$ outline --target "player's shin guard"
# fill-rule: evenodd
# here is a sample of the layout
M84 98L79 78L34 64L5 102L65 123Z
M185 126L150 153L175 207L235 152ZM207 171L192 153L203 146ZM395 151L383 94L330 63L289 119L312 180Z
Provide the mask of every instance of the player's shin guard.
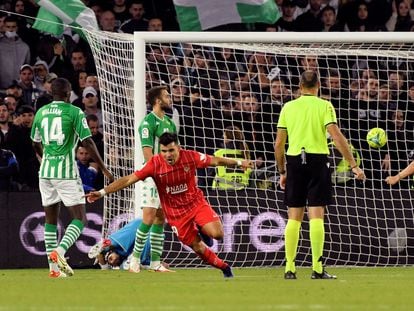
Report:
M207 247L206 246L204 253L202 254L197 254L203 261L217 268L222 270L228 267L229 265L219 258L217 256L214 252Z
M310 236L312 255L312 264L313 270L319 274L323 272L323 267L321 257L322 259L324 244L324 238L325 234L324 227L324 219L315 219L309 220L310 230Z
M285 229L285 253L286 263L285 272L290 272L295 273L296 271L295 262L295 258L297 253L297 249L299 238L299 233L301 225L301 222L297 221L298 220L289 219Z

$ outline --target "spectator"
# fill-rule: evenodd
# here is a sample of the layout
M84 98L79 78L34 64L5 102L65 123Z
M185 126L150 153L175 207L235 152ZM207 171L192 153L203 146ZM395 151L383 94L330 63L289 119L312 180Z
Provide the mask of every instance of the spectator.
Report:
M7 136L6 145L15 155L19 164L20 170L16 180L19 184L19 190L24 191L32 191L38 189L38 180L39 162L34 151L30 137L31 129L34 117L34 110L32 106L28 105L24 105L18 108L18 118L14 121L14 125L10 129Z
M98 167L95 163L91 162L91 158L86 148L80 145L76 149L76 158L80 176L82 181L84 192L87 193L91 191L94 191L96 187L95 184L98 172Z
M193 65L189 72L190 78L189 76L191 86L196 85L200 87L202 95L207 98L211 98L210 90L214 89L218 89L218 76L217 72L214 68L208 51L200 48L193 51Z
M99 20L100 16L104 9L103 4L99 3L102 1L100 0L91 0L88 5L94 12L97 20Z
M309 8L303 13L296 18L295 23L295 30L303 32L304 31L323 31L323 25L319 17L320 12L321 14L322 4L322 0L309 0Z
M66 73L63 75L69 79L72 85L77 85L78 72L85 72L90 73L95 72L95 69L93 63L89 63L88 60L87 54L83 49L79 48L75 48L72 53L70 58L71 66L70 70Z
M166 65L167 73L167 75L163 77L167 80L163 82L169 83L171 80L171 82L176 79L184 80L186 78L184 73L183 75L184 68L183 63L183 58L175 56L172 56L167 59Z
M9 120L9 113L7 105L5 102L0 102L0 148L1 148L5 147L6 143L7 135L12 124Z
M100 126L100 130L102 133L103 127L102 116L102 112L100 108L98 108L98 100L97 91L92 87L88 86L83 90L82 97L82 102L85 108L84 109L85 115L94 115L98 118Z
M394 70L396 71L389 71L388 75L389 87L391 94L391 99L397 101L398 103L401 101L406 101L407 99L407 85L406 78L403 72L399 70Z
M17 111L18 102L15 96L13 95L6 95L5 99L4 97L4 102L7 106L9 114L9 122L13 122L14 120L17 116Z
M44 86L45 81L46 77L49 72L49 70L48 66L46 62L41 60L37 60L35 64L33 70L34 68L34 83L37 89L41 92L45 91Z
M147 30L150 31L163 31L163 23L161 18L157 17L153 17L148 20L148 26Z
M29 63L31 56L29 47L17 34L18 27L16 17L9 16L4 19L4 28L5 32L3 37L0 37L0 66L1 70L0 79L0 90L8 87L13 81L18 79L21 65Z
M278 31L295 31L295 19L296 5L294 1L292 0L283 0L281 7L282 16L278 19L274 26L276 26Z
M386 23L386 27L388 31L410 31L414 18L414 11L411 7L409 2L406 0L392 0L392 15Z
M4 21L7 16L7 13L3 12L0 12L0 37L2 37L5 31L4 28Z
M372 31L377 31L386 27L376 25L372 20L371 16L370 16L368 4L364 1L359 1L355 9L344 28L345 31L357 31L361 32Z
M323 24L323 28L322 31L343 31L343 26L342 26L337 22L336 17L336 12L334 8L328 5L323 8L320 13L320 19Z
M21 67L20 72L20 78L18 81L19 86L22 88L22 97L25 104L31 105L33 108L36 101L40 94L40 90L38 89L37 88L33 80L34 78L34 72L33 68L29 65L25 64Z
M99 120L96 115L92 114L86 116L87 123L92 135L92 140L94 141L99 153L103 159L104 156L104 146L103 135L100 131L100 125Z
M79 49L72 51L71 60L71 62L73 71L86 71L87 59L85 52Z
M100 14L99 21L99 25L101 30L104 31L113 32L117 32L116 22L115 15L111 10L105 10Z
M143 0L131 0L128 7L129 13L131 14L132 18L126 21L121 25L120 29L122 32L127 33L133 34L133 32L138 31L146 31L148 28L148 22L144 17L145 12Z
M119 29L121 25L122 24L127 20L131 18L131 14L128 12L128 8L126 4L126 0L114 0L113 2L114 4L112 8L112 10L115 16L115 25L116 29Z
M48 104L53 101L53 98L51 94L51 85L54 80L57 79L57 75L53 73L48 73L45 78L44 85L43 83L44 91L37 99L35 104L35 108L36 112L38 110L45 105Z
M89 86L94 88L98 93L98 95L100 90L98 78L95 74L88 74L85 81L85 86L83 87L87 87Z
M26 16L36 17L37 11L35 5L29 1L23 0L14 0L12 4L11 11L17 13L16 15L12 15L16 18L18 27L17 32L18 36L29 46L32 59L34 59L33 55L35 55L36 49L36 45L38 41L39 37L39 32L31 26L34 22L34 18L26 18Z
M257 98L251 94L242 96L241 101L241 107L242 111L237 113L233 113L234 121L234 125L241 129L244 136L251 152L252 157L255 161L256 168L262 167L265 163L265 158L264 153L265 149L263 135L264 131L263 126L265 126L262 121L260 113L262 108L260 103L259 105ZM270 128L268 132L273 132Z
M216 48L214 51L214 55L215 65L219 75L221 78L225 78L227 80L233 80L237 76L239 72L245 71L245 69L240 63L236 56L234 49L224 47L222 48Z
M3 149L0 146L0 191L7 191L18 190L13 187L14 183L13 183L12 179L18 172L18 164L16 158L13 153L9 150Z

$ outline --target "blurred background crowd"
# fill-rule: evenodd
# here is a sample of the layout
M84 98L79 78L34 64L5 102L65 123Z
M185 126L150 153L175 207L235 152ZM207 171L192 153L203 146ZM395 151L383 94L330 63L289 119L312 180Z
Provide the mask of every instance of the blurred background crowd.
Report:
M308 69L317 70L321 78L321 96L332 101L337 111L341 127L362 159L369 176L380 183L383 175L398 171L406 165L412 155L413 146L414 80L411 62L367 57L332 58L318 55L277 56L264 52L248 52L229 48L203 47L189 44L169 45L154 44L147 47L147 87L163 84L169 85L174 108L171 113L180 127L181 142L185 146L212 154L218 147L243 150L243 155L255 159L257 166L256 176L246 179L263 181L260 187L267 188L266 174L274 171L273 143L276 130L275 126L282 104L298 96L298 81L301 71ZM95 142L103 156L102 114L100 100L100 89L93 57L88 42L68 27L60 37L36 31L32 26L39 8L33 0L2 0L0 11L0 191L37 191L39 162L31 146L30 131L34 115L39 108L52 101L50 90L51 83L58 77L68 78L72 85L71 103L84 110ZM273 24L233 24L216 27L210 30L221 31L414 31L414 5L412 0L275 0L282 16ZM100 29L104 31L130 33L137 31L179 31L172 0L91 0L83 2L95 12ZM84 148L77 149L78 163L86 191L99 188L104 181ZM367 147L364 136L371 127L383 127L390 137L388 147L383 150L372 150ZM212 185L212 181L200 179L201 184Z

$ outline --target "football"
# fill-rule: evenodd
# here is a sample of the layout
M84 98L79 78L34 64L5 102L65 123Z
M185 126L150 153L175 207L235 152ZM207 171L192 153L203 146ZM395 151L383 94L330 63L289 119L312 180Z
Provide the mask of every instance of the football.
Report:
M398 253L402 252L406 249L407 245L407 231L403 228L397 228L389 234L387 240L387 242L389 249L393 251Z
M374 148L380 148L384 146L387 142L387 136L385 131L381 128L371 128L367 134L367 135L366 139L369 145Z

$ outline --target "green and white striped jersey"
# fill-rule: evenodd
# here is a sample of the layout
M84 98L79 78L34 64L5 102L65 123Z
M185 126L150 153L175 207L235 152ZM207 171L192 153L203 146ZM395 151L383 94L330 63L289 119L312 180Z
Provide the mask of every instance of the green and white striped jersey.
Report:
M38 110L35 116L31 132L31 139L36 142L41 142L43 146L43 154L42 161L39 173L39 178L54 179L76 179L79 175L75 155L75 151L79 138L82 142L86 138L90 137L91 133L84 114L82 110L71 104L60 101L54 101Z
M171 133L177 133L176 126L172 120L166 115L164 115L163 119L159 118L154 112L151 112L145 116L139 127L139 133L141 141L141 147L151 147L154 155L160 152L159 138L162 134L166 132Z

